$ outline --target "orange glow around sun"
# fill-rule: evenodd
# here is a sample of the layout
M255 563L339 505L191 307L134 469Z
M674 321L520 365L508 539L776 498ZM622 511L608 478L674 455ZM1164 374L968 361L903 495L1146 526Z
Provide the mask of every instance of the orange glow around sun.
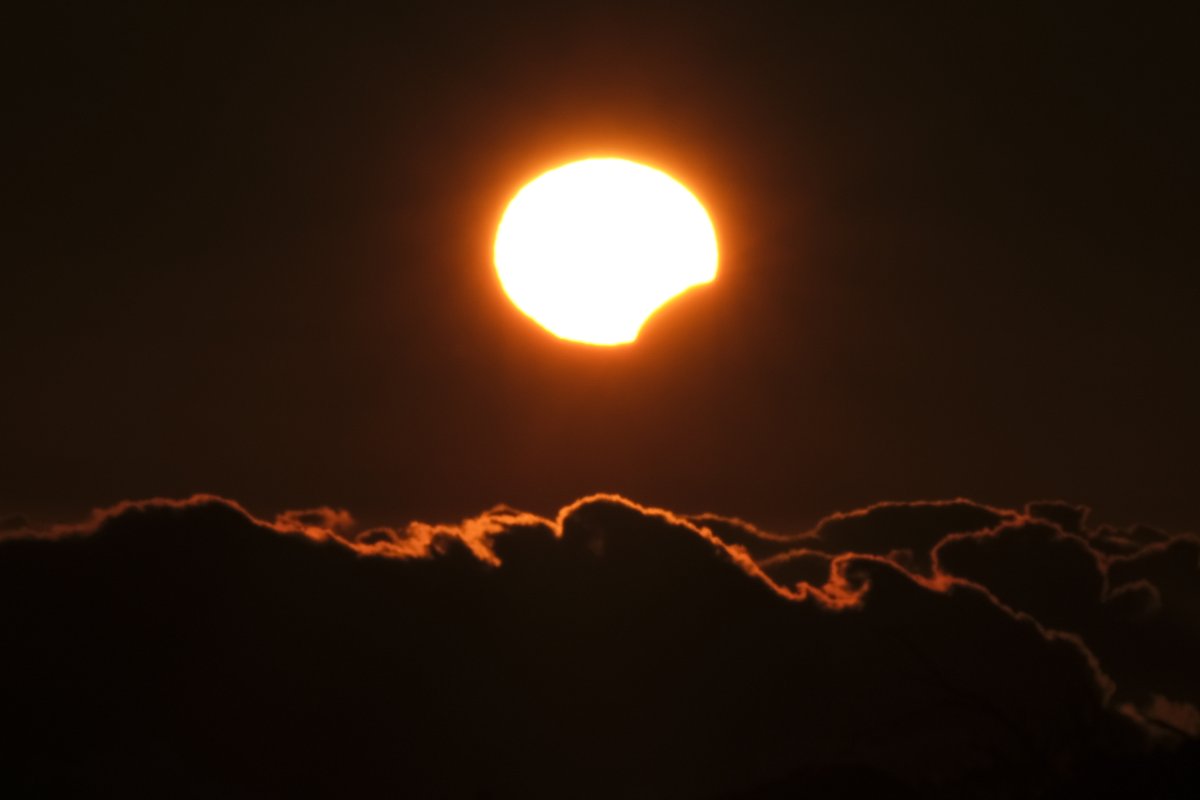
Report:
M681 184L661 171L619 158L596 158L574 162L545 173L525 186L510 202L499 225L494 248L494 261L503 289L517 307L551 333L563 339L597 345L615 345L633 342L645 321L666 302L690 288L713 281L716 275L718 256L715 230L702 204Z

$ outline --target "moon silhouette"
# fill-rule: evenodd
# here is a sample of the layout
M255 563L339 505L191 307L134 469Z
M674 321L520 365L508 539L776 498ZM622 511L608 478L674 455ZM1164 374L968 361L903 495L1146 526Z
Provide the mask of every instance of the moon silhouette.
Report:
M621 158L596 158L574 162L545 173L524 186L510 202L500 222L494 245L494 263L503 289L516 307L558 338L596 345L618 345L634 342L645 321L669 300L693 287L713 281L717 274L718 253L715 231L706 210L687 188L661 171Z

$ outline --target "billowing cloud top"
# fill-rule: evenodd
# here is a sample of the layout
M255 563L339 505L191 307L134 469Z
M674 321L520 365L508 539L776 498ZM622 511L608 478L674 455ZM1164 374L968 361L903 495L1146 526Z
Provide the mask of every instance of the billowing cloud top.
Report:
M1112 794L1167 796L1196 781L1200 542L1194 536L1087 528L1085 511L1050 502L1006 511L964 501L884 505L830 518L800 537L769 534L739 520L711 516L686 517L602 495L579 500L551 520L501 507L459 524L358 530L349 513L327 508L287 512L268 522L217 496L127 503L97 513L87 524L34 531L19 519L0 535L0 600L3 604L0 712L9 742L0 787L4 795L150 793L170 796L794 796L859 796L871 790L949 797Z

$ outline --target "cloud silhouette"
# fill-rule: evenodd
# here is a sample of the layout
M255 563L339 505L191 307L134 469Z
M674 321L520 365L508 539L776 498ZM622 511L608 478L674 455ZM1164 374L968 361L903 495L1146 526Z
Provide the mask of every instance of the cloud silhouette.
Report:
M0 599L3 608L0 714L10 745L1 779L5 795L129 793L234 796L788 796L803 790L833 797L865 786L948 797L1001 788L1009 795L1088 793L1093 786L1151 797L1194 781L1195 742L1147 721L1114 698L1117 689L1086 645L998 602L995 590L942 572L920 575L884 555L858 552L816 554L827 580L787 585L712 525L602 494L574 502L550 520L501 506L460 524L355 530L351 516L334 508L289 512L267 522L218 497L123 503L80 525L9 533L0 544ZM1121 571L1158 587L1164 608L1188 589L1167 579L1175 554L1165 547L1122 562ZM942 530L1018 514L920 504L910 512ZM897 550L881 526L846 540ZM1183 721L1177 694L1161 690L1159 705ZM905 511L890 510L881 516L911 525Z
M1003 525L991 531L949 536L935 548L934 557L940 571L982 584L1006 605L1029 614L1050 628L1078 633L1116 681L1118 698L1141 705L1149 717L1196 735L1199 731L1195 706L1200 699L1200 618L1200 545L1196 537L1185 535L1145 546L1130 555L1111 556L1093 547L1083 528L1072 534L1054 525L1033 520Z
M888 556L897 563L929 577L932 567L930 555L934 546L950 533L985 530L1016 517L1015 513L961 500L903 503L880 503L861 510L831 515L820 521L813 530L792 536L785 536L762 531L746 521L709 514L692 517L696 522L711 529L729 544L741 546L756 559L770 562L778 569L789 560L785 554L794 551L801 559L812 553L836 554L850 552Z

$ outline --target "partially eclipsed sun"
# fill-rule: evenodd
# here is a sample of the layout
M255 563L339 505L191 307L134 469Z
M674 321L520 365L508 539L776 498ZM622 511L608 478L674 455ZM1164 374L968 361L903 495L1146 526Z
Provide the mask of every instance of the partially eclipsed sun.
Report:
M525 186L510 202L499 225L494 248L495 265L504 291L519 309L559 338L597 345L615 345L633 342L645 321L667 301L690 288L715 279L718 259L715 232L705 209L684 186L658 170L622 159L599 158L574 162L545 173Z

